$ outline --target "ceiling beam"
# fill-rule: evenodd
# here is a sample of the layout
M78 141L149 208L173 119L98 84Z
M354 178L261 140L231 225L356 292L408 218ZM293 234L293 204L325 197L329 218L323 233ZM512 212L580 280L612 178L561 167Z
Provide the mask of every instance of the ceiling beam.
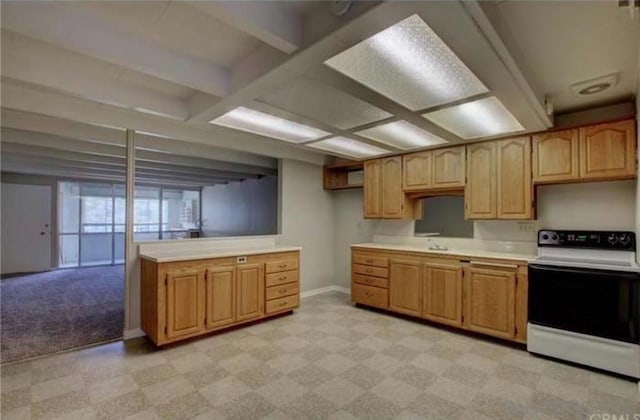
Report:
M271 1L267 2L261 1L195 1L188 4L207 14L248 34L269 45L288 54L295 52L302 45L302 18L293 10L284 6L281 2Z
M4 28L35 38L114 64L131 69L187 87L218 96L223 96L229 93L231 74L228 69L165 48L160 45L135 35L115 30L112 24L86 10L77 9L73 3L47 2L4 2L2 6L2 24Z
M2 76L8 78L64 92L71 95L98 102L135 110L149 110L171 118L185 120L188 116L187 103L181 99L162 94L147 88L118 80L119 75L97 70L100 64L79 54L37 41L19 34L2 30L3 43L2 54Z

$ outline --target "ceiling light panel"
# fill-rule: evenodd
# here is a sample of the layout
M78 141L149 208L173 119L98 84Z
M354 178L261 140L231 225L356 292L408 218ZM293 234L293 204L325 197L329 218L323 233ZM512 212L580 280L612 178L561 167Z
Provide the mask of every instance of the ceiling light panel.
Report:
M323 123L344 130L382 120L391 117L392 115L368 103L338 89L323 83L304 78L300 78L279 89L273 91L260 98L259 101L276 107Z
M405 121L397 121L376 126L356 133L360 135L386 144L395 147L406 150L430 146L445 143L447 143L447 141L417 126Z
M210 123L235 129L294 143L298 143L317 139L329 135L330 133L319 129L255 110L243 107L238 107L218 118L214 120L210 121Z
M418 15L413 15L327 60L325 64L353 79L403 105L412 110L424 109L488 92L487 88L455 54Z
M424 117L447 130L465 139L470 139L511 133L525 130L524 128L518 121L504 106L495 96L474 101L424 114Z
M389 153L390 151L382 148L349 138L338 136L339 137L334 137L309 144L307 146L336 154L350 156L356 158L365 158Z

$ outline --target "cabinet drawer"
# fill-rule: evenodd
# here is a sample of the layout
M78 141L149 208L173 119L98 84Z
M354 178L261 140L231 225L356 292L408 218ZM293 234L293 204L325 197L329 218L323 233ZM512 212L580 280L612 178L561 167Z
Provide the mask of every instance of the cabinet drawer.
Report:
M279 286L268 287L266 290L266 300L270 300L287 296L293 295L297 295L299 292L299 285L296 281L295 283L284 284Z
M275 286L294 282L298 282L299 273L298 269L289 271L267 274L266 277L266 287Z
M266 314L297 308L299 305L299 296L297 295L290 296L271 300L266 303Z
M389 259L386 257L373 256L369 255L357 254L353 254L353 263L355 264L368 265L386 268L389 266Z
M358 274L353 274L352 278L355 283L383 288L388 288L388 279L366 276Z
M389 273L388 268L383 268L363 265L357 264L353 264L353 272L359 274L378 277L387 278Z
M352 286L352 295L351 297L352 301L366 305L384 308L388 308L388 291L385 289L353 283Z
M265 271L268 275L268 273L273 273L285 271L298 269L298 259L291 259L287 260L274 261L266 262L265 267Z

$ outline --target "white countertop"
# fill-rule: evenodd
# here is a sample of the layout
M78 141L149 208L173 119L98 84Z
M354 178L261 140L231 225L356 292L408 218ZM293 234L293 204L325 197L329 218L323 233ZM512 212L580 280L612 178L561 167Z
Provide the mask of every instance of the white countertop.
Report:
M497 259L521 261L527 262L537 256L533 254L524 254L492 251L477 249L460 249L438 250L431 250L424 246L408 245L385 244L379 243L360 243L351 245L352 248L364 248L382 250L402 251L411 252L417 252L426 254L445 255L457 256L473 258L493 258Z
M302 247L292 246L274 246L272 247L248 248L230 248L213 250L202 249L198 250L188 249L165 251L159 251L140 253L141 258L159 263L181 261L205 259L251 255L277 253L303 250Z

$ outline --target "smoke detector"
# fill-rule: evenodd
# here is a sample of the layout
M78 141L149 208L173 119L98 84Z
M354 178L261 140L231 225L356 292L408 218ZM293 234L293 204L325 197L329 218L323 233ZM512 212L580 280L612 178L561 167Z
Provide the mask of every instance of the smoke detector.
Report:
M574 93L578 95L585 96L596 94L604 91L618 84L619 73L613 73L611 74L588 80L576 83L571 85L571 88Z
M343 16L349 11L353 4L355 0L332 0L330 3L330 8L332 12L335 16Z

